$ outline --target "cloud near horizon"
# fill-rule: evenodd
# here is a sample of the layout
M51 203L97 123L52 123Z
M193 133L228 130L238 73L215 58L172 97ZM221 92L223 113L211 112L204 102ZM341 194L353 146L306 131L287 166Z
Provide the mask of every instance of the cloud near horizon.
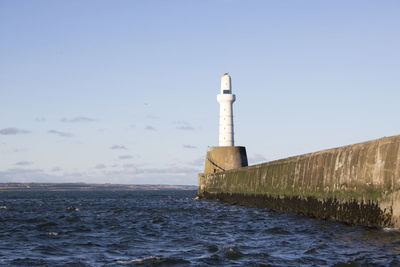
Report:
M61 169L58 167L53 168L51 172L47 172L42 169L36 168L13 168L2 171L0 169L0 182L40 182L44 183L48 182L57 183L81 182L92 183L108 183L139 184L149 184L149 180L153 182L150 184L180 184L195 185L197 182L197 174L200 170L199 168L189 167L183 167L169 166L157 168L144 168L134 164L124 164L122 169L107 170L107 168L103 168L102 164L98 164L99 168L95 171L86 170L86 171L64 172L60 173Z
M98 164L93 168L98 169L104 169L107 167L103 164Z
M73 135L73 134L65 132L63 132L55 130L49 130L48 133L57 135L61 137L72 137Z
M184 148L189 149L195 149L198 147L191 145L183 145Z
M91 122L96 121L95 119L82 116L77 116L79 117L69 118L63 118L62 117L61 122L69 123L86 122Z
M132 168L136 168L137 167L136 164L130 163L126 164L125 165L124 163L123 168L129 169Z
M123 145L114 145L109 149L116 150L127 150L127 148Z
M134 158L130 155L123 155L119 156L119 159L123 160L126 159L130 159Z
M152 131L156 131L156 129L152 126L149 125L145 127L145 130Z
M25 134L30 133L30 131L22 129L20 129L13 127L9 127L7 128L1 129L0 131L0 135L8 135Z
M15 165L20 166L26 166L34 164L32 163L34 162L26 161L18 161L20 162L16 162Z
M51 181L51 176L45 173L43 169L33 169L17 168L14 168L3 171L0 171L0 182L47 182Z

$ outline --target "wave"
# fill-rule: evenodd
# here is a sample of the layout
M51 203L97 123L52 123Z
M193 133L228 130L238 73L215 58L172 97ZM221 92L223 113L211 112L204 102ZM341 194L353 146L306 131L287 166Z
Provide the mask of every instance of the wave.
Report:
M176 258L164 257L152 256L148 256L150 257L131 259L133 260L117 260L116 263L119 264L127 264L146 265L153 265L158 264L156 265L163 264L190 264L191 262L187 260Z

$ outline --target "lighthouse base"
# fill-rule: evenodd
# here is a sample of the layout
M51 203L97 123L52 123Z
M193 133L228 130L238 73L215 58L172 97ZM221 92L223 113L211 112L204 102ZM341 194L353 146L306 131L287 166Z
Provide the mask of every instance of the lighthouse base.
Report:
M225 171L239 168L248 166L247 154L246 153L246 148L242 146L214 146L216 147L211 147L206 156L204 174L213 173Z

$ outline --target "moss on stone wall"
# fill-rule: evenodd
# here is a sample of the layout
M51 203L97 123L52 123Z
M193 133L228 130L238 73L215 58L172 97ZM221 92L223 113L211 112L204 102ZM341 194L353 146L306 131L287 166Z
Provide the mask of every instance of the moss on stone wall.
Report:
M216 199L233 204L247 205L254 206L261 208L268 208L276 211L301 213L312 217L339 221L351 224L373 227L393 227L392 214L392 210L382 210L378 204L369 200L360 202L356 200L348 199L348 201L342 202L332 198L327 198L321 199L313 197L302 198L297 196L283 197L272 196L263 194L258 195L218 193L206 193L201 196L210 199Z

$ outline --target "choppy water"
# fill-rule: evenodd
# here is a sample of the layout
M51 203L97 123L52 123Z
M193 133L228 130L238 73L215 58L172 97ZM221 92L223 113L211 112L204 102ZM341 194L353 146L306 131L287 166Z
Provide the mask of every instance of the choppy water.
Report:
M0 265L49 266L93 266L156 265L209 266L234 265L301 266L400 266L400 233L396 231L371 229L318 220L295 214L276 213L263 209L230 205L215 201L193 199L194 191L152 191L82 192L0 192Z

